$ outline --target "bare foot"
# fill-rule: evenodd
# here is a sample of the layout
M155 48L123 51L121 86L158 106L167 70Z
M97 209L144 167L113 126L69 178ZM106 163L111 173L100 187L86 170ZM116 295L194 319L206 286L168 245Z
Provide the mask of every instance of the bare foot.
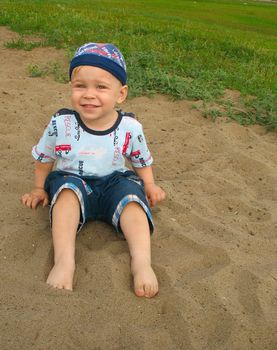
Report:
M55 263L51 271L50 272L48 277L46 283L55 288L60 289L64 289L72 291L73 289L73 279L75 268L75 262L73 261L68 262L68 261L59 260L59 261Z
M158 282L155 274L150 264L143 264L132 260L131 264L131 268L134 280L134 290L136 295L140 297L144 296L145 297L150 298L155 296L158 292Z

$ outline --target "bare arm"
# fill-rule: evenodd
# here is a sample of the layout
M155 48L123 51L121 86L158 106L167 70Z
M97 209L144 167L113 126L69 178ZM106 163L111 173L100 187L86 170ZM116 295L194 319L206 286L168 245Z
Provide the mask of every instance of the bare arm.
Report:
M157 185L155 183L152 167L151 166L147 166L145 167L139 168L133 167L133 169L136 173L144 182L145 190L150 206L154 206L159 202L165 199L166 195L164 191Z
M29 193L24 194L21 199L22 203L28 207L35 210L40 203L45 207L48 203L49 202L47 193L44 189L44 184L47 176L51 171L53 168L54 163L42 163L38 161L36 161L35 166L35 185L32 191Z
M54 162L48 163L44 163L37 161L35 163L35 188L40 188L44 189L44 186L46 178L53 168Z

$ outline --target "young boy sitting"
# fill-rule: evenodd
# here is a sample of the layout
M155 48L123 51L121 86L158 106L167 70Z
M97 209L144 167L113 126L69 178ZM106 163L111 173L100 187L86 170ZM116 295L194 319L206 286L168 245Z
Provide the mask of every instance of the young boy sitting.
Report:
M54 251L54 265L48 276L47 283L55 288L72 290L75 267L75 246L76 234L88 220L102 220L113 225L118 233L127 240L131 258L131 270L134 282L134 291L137 296L153 297L158 291L158 284L156 276L151 266L150 234L153 230L153 223L150 208L166 197L164 191L155 184L151 165L153 161L145 140L141 124L130 114L115 110L116 104L121 104L126 98L128 92L126 66L121 52L112 44L89 43L84 45L77 50L70 64L69 72L71 83L71 102L73 109L61 109L52 118L37 145L33 147L32 154L36 160L35 169L35 185L32 191L22 196L22 203L33 210L40 204L46 206L49 202ZM125 164L126 158L130 161L134 171L129 170Z

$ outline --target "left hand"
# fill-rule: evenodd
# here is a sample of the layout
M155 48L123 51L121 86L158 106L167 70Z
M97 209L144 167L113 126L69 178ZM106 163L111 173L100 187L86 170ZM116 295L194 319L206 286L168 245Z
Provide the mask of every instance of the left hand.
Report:
M147 183L144 185L147 198L151 207L155 206L157 203L165 199L166 195L164 191L157 185L154 183Z

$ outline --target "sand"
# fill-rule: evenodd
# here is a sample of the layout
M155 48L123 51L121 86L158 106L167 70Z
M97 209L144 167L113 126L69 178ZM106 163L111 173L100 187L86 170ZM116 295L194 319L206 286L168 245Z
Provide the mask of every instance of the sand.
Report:
M100 222L88 223L77 239L75 292L58 291L46 286L45 280L52 263L53 254L47 207L32 211L22 206L19 200L21 195L32 188L34 162L30 152L53 113L61 107L70 107L68 85L55 82L52 77L29 78L26 68L29 64L43 64L57 60L65 64L65 52L51 48L37 48L30 52L5 48L3 44L18 35L0 26L0 48L1 54L0 77L1 83L0 98L1 152L0 163L2 171L1 184L0 276L1 283L0 350L34 349L47 350L94 349L169 350L180 349L189 350L208 349L212 350L277 349L277 318L276 309L277 270L276 255L277 219L277 146L276 133L267 133L261 126L245 127L221 119L213 122L204 118L193 106L195 101L173 101L163 96L135 98L126 102L124 110L134 112L143 124L155 162L154 169L157 181L167 193L167 199L153 211L156 231L152 239L153 265L160 283L160 295L150 300L136 297L132 290L132 280L129 269L129 256L126 242L118 239L110 226ZM236 98L239 92L226 91L226 95Z

